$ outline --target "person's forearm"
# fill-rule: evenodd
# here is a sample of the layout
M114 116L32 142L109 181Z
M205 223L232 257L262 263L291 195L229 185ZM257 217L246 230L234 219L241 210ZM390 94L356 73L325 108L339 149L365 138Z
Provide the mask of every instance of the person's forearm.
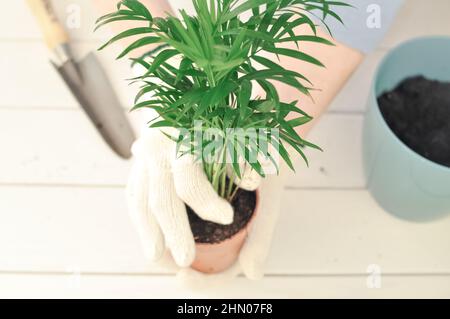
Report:
M313 84L314 90L311 91L312 98L302 95L296 89L278 83L274 84L279 88L280 97L283 101L290 102L298 100L298 106L314 118L311 122L304 126L300 126L297 130L301 137L305 137L317 122L319 118L326 110L336 96L363 60L364 54L354 49L347 47L332 40L332 38L323 32L319 35L336 43L336 46L325 46L322 44L304 42L300 44L300 50L316 58L326 66L323 68L307 63L302 63L297 60L289 58L283 58L282 63L286 69L298 72L306 76ZM294 45L291 49L297 49Z
M307 76L319 91L311 92L314 100L299 96L294 90L287 88L281 92L283 98L291 101L300 99L299 106L316 118L309 124L299 128L299 132L305 136L316 123L318 118L324 112L362 61L365 54L372 52L381 41L393 22L398 11L402 6L405 0L347 0L346 2L354 7L337 6L333 8L345 23L343 25L329 14L325 22L339 41L333 41L337 47L326 47L320 44L308 43L301 43L300 49L321 61L326 68L319 69L313 65L303 64L287 60L285 64L286 69L294 70ZM381 20L381 16L377 16L377 10L382 13L382 23L376 27L368 25L370 19L374 24L377 19ZM323 32L322 32L321 37L332 38ZM304 34L306 30L300 30L299 34Z

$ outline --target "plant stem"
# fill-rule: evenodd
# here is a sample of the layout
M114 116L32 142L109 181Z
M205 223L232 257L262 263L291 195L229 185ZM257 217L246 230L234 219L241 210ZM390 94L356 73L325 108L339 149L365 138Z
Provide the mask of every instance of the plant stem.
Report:
M236 195L238 190L239 190L239 186L237 185L235 185L234 191L233 191L228 200L231 203L234 199Z
M226 162L224 165L224 172L222 173L221 188L221 194L220 194L222 198L226 198L226 192L227 184L226 186L227 180L227 175Z
M212 164L213 168L213 169L212 185L214 189L219 195L219 171L221 170L217 169L217 168L216 164Z
M233 173L233 175L229 177L226 197L229 201L231 194L233 193L234 187L233 189L235 179L236 179L235 175Z

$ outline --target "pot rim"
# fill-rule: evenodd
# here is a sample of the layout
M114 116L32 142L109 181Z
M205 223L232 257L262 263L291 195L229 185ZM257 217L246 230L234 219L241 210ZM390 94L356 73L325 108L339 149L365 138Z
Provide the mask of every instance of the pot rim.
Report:
M260 203L260 191L258 188L256 191L255 189L256 197L256 202L254 210L253 215L244 227L235 234L229 238L217 243L195 243L196 246L202 246L200 247L221 245L227 242L232 240L242 232L246 232L246 238L248 237L249 231L248 229L251 225L255 218L259 209Z
M375 109L376 114L381 120L383 126L389 133L394 139L397 143L401 145L402 149L411 154L413 158L417 159L427 165L433 166L436 170L441 170L446 173L450 173L450 168L442 164L433 161L421 155L412 149L401 140L393 131L386 121L380 110L380 106L377 99L377 86L380 75L382 70L385 65L394 54L395 52L408 46L415 43L428 41L433 40L448 41L450 44L450 36L424 36L405 41L398 45L388 53L386 54L378 65L375 73L374 80L372 81L370 97L376 106Z

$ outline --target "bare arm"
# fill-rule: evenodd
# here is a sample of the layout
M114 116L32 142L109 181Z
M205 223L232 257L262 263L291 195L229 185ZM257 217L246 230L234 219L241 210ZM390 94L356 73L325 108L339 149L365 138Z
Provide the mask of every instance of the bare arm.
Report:
M307 124L298 128L298 133L303 137L307 135L340 91L352 74L362 62L364 58L364 54L359 51L338 43L328 35L319 31L319 35L332 41L337 46L325 46L321 44L305 42L301 44L300 50L316 58L326 66L323 68L307 63L302 63L295 59L289 58L282 58L282 65L287 69L298 72L306 76L313 84L315 90L311 91L312 99L300 94L296 89L286 85L278 83L273 83L279 90L281 99L286 102L290 102L299 100L298 106L307 113L314 117L314 120ZM292 49L296 49L295 45L291 46L286 46ZM298 34L306 34L304 30Z
M139 0L147 7L154 17L162 17L167 15L167 13L173 13L171 6L167 0ZM99 16L103 15L117 11L117 1L113 0L91 0L98 9ZM136 22L126 21L126 23L116 22L109 25L112 30L114 35L129 29L135 27L142 25L143 24L137 21ZM140 56L148 51L152 50L152 46L148 46L137 50L133 52L133 56ZM124 39L121 45L127 46L137 39L131 38Z
M321 114L325 112L329 105L345 84L351 75L361 63L365 53L372 52L382 39L395 19L396 14L401 8L405 0L348 0L345 2L353 5L353 10L346 7L336 7L337 13L345 23L345 25L329 16L326 22L339 42L332 40L330 36L323 32L318 35L330 40L335 43L336 47L328 47L313 43L302 43L300 49L321 61L327 67L321 69L316 66L287 59L283 63L286 69L293 70L305 75L319 91L311 92L313 100L301 96L291 88L286 87L279 91L282 98L290 102L300 99L299 106L316 118L309 124L299 128L299 134L305 136L316 123ZM374 6L379 8L383 15L383 24L378 28L369 28L368 23L368 17L376 18L376 12L371 10ZM305 34L306 30L300 30L298 34Z
M313 56L320 58L327 67L319 70L314 70L309 77L310 81L321 91L312 92L312 96L314 100L309 99L305 99L302 106L305 111L311 115L315 119L303 127L300 127L300 134L306 136L317 122L322 114L326 112L334 99L342 89L352 74L359 66L365 57L361 52L337 43L336 47L321 49L315 49ZM283 92L283 94L288 94L291 92Z

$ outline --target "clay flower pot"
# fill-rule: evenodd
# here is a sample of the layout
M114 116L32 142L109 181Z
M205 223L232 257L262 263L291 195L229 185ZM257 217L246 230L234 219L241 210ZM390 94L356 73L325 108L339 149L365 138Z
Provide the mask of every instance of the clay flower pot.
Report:
M238 259L240 251L246 240L255 217L258 213L260 205L259 200L260 193L256 191L256 203L253 215L251 219L243 229L242 229L232 237L222 242L215 244L210 244L196 243L196 258L191 266L193 269L203 273L210 274L219 273L224 271L231 267Z
M413 40L401 45L388 54L378 69L370 94L364 127L363 150L365 172L370 192L379 204L387 211L401 218L414 221L428 221L450 214L450 168L436 163L420 155L404 144L394 133L388 125L381 112L376 98L384 92L390 91L406 78L421 75L433 80L450 82L450 37L431 37Z

